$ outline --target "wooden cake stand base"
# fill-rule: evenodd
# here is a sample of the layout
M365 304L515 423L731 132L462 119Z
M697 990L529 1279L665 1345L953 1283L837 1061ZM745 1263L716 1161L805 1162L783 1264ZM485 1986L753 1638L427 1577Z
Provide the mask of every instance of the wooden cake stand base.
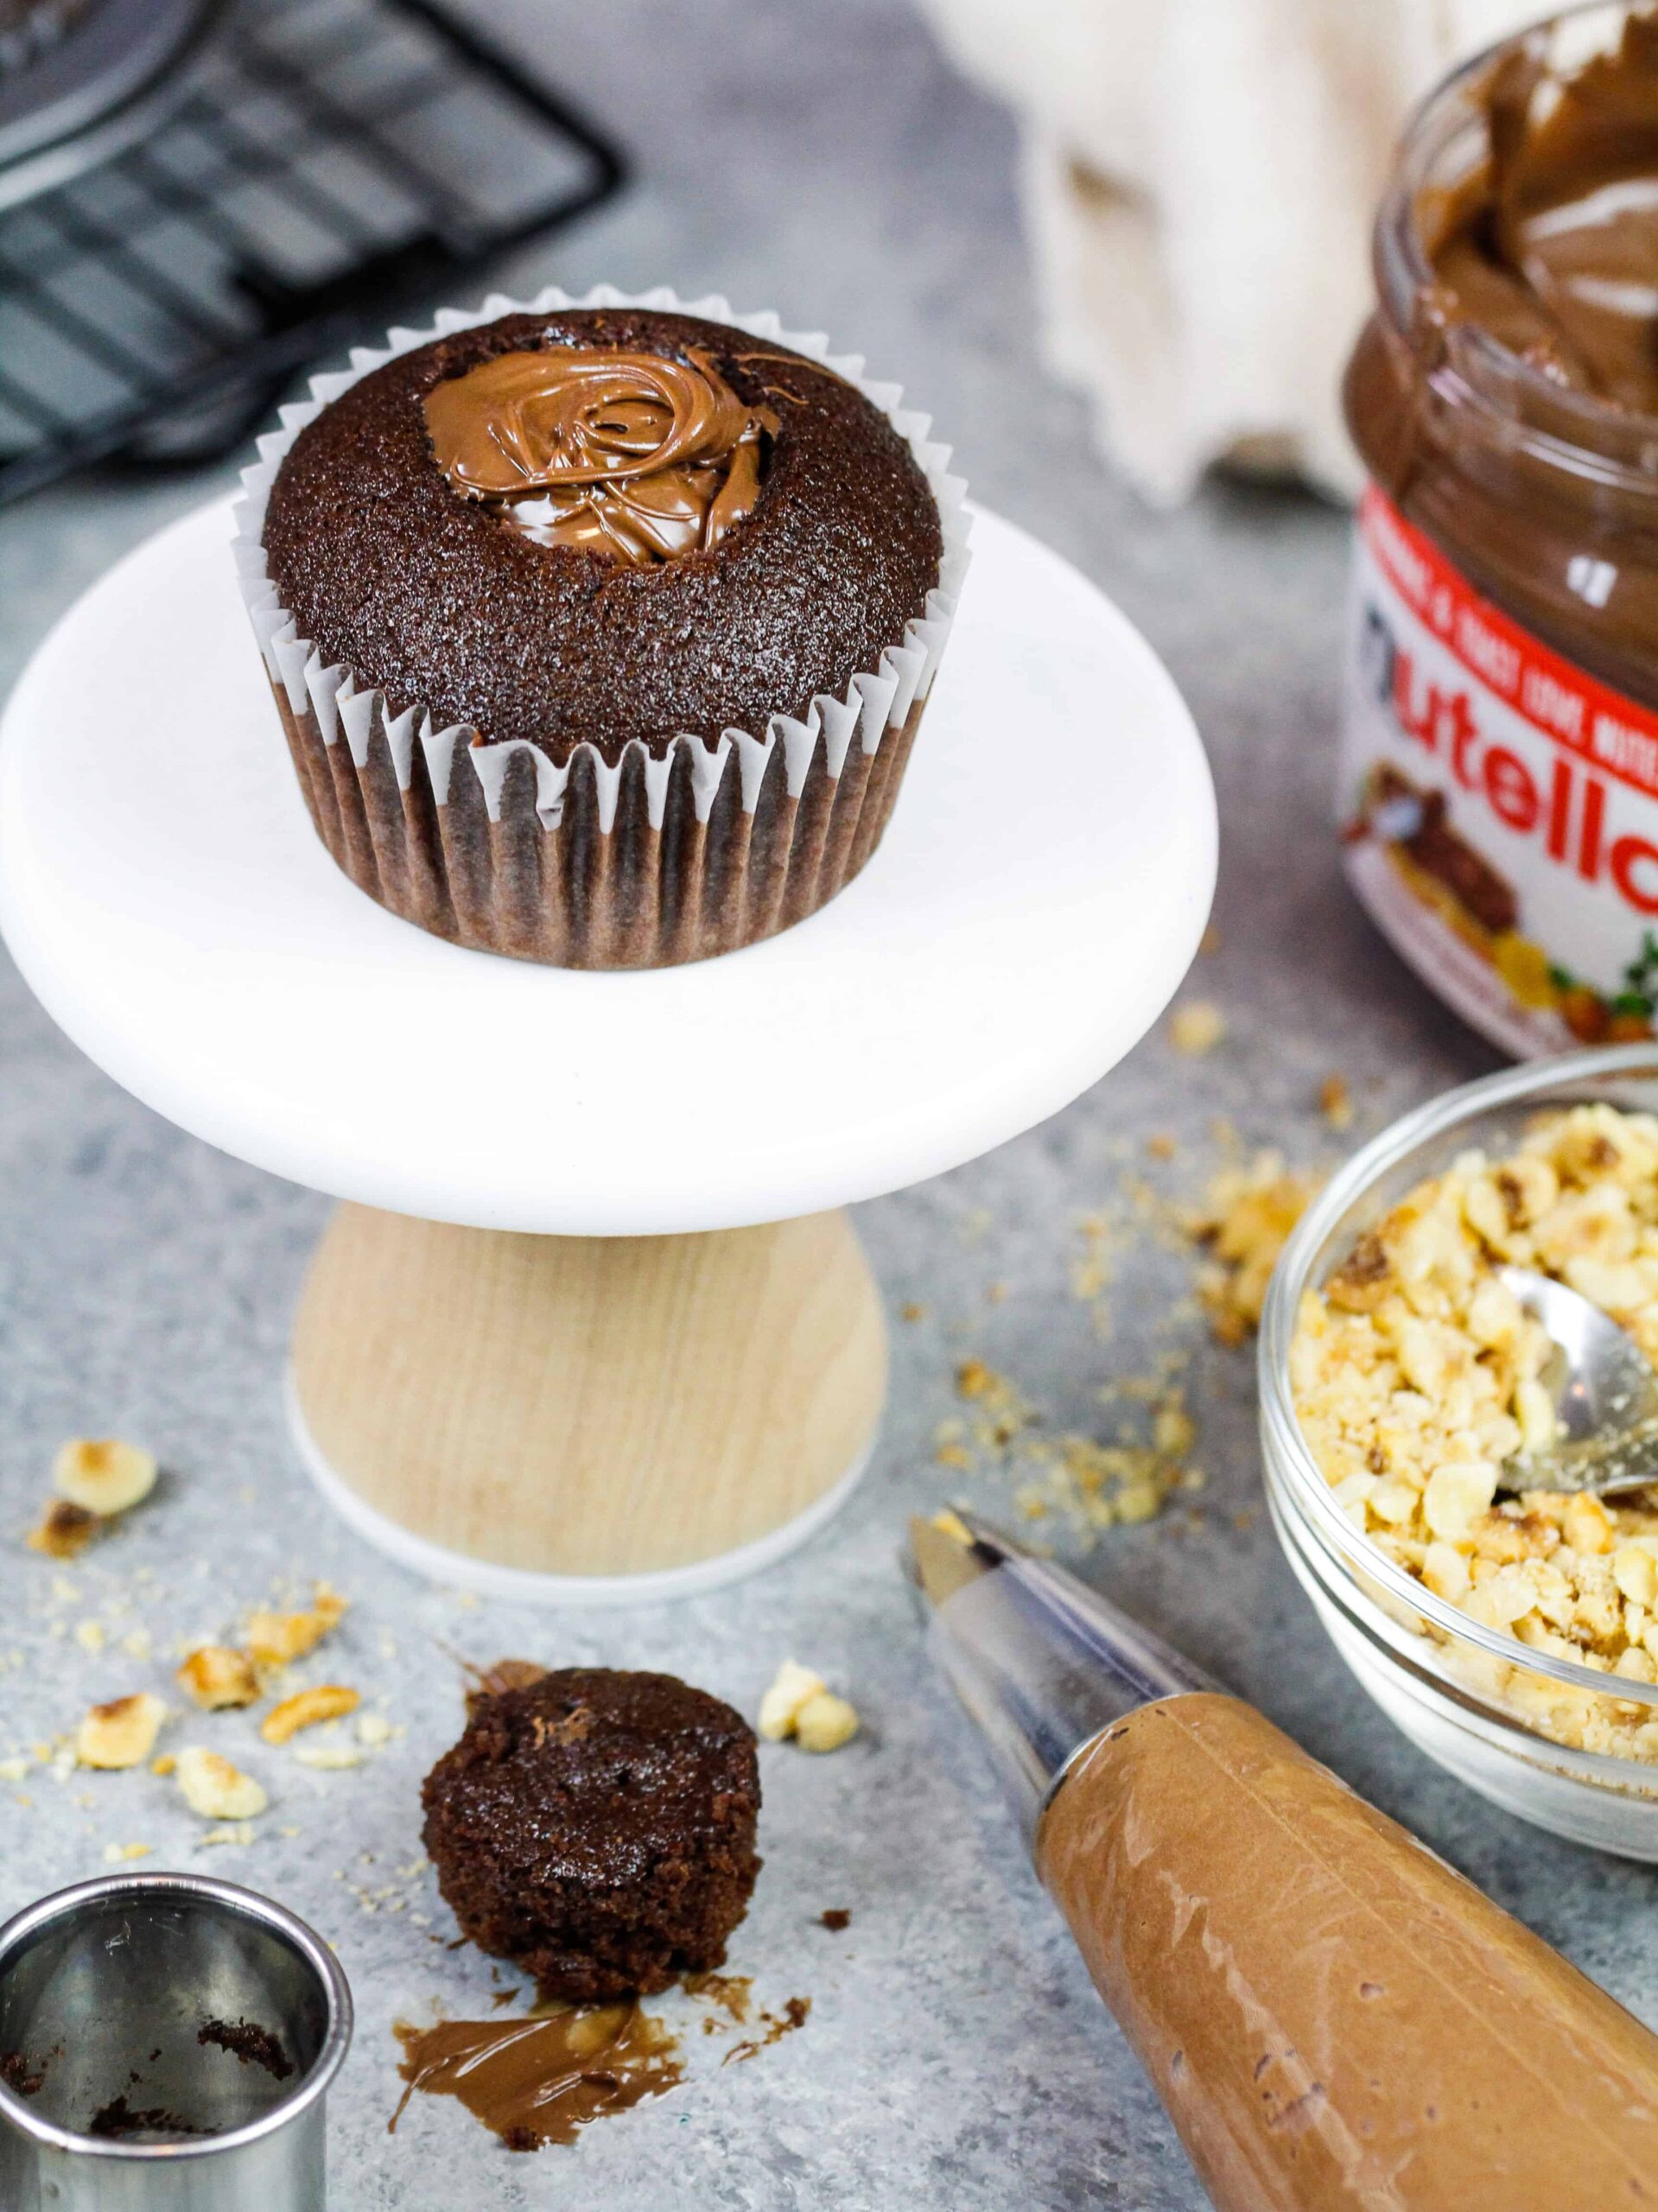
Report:
M532 1577L670 1578L681 1590L759 1563L828 1513L868 1458L885 1395L887 1346L877 1288L846 1215L837 1211L775 1225L673 1236L578 1238L473 1230L342 1205L314 1258L299 1306L293 1347L293 1411L310 1465L351 1517L374 1516L378 1541L430 1567L429 1548L502 1571L486 1583Z

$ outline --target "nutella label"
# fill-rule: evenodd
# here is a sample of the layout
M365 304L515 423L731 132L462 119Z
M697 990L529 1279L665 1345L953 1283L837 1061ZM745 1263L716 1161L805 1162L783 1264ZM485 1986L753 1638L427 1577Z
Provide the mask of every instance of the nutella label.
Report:
M1344 717L1341 800L1347 872L1363 905L1401 954L1461 1015L1502 1048L1522 1058L1591 1042L1652 1036L1658 1002L1658 715L1594 680L1496 609L1372 486L1361 502ZM1591 606L1612 582L1610 573L1587 558L1570 580Z

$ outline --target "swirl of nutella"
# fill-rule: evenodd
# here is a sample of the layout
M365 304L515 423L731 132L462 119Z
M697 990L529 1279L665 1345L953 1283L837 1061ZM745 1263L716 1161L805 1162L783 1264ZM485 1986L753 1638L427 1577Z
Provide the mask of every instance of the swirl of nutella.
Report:
M759 493L763 435L777 432L778 418L768 407L750 407L728 386L708 355L694 348L684 360L640 352L562 346L504 353L429 390L422 404L437 464L457 493L487 504L538 544L578 549L643 567L711 548L753 507Z

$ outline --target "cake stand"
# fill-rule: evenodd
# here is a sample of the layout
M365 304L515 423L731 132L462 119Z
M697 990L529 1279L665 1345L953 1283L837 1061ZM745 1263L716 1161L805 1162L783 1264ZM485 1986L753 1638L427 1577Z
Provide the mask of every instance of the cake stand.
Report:
M828 1518L869 1460L884 1395L887 1349L879 1295L842 1207L959 1165L1049 1116L1109 1070L1155 1020L1187 969L1206 919L1217 861L1214 797L1197 733L1169 677L1127 620L1079 575L1014 526L981 512L957 621L891 826L866 872L821 912L767 943L691 967L619 975L565 972L455 948L384 912L340 874L311 830L237 591L226 503L197 512L144 543L92 588L45 641L14 694L0 739L0 930L46 1009L100 1067L162 1116L238 1157L342 1199L313 1261L295 1322L289 1399L297 1448L320 1488L369 1541L429 1574L514 1597L629 1600L702 1589L775 1558Z

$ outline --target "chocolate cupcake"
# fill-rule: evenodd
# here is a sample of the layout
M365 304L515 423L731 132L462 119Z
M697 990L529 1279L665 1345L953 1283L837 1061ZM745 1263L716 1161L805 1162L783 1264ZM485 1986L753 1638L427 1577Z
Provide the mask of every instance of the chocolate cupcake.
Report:
M862 868L888 820L954 607L966 554L960 486L896 393L764 316L734 317L719 300L683 312L667 294L631 302L604 290L577 304L553 292L521 308L492 300L477 318L451 314L314 385L248 474L238 556L292 755L319 835L353 880L395 912L454 942L565 966L644 968L700 958L762 938L810 914Z
M760 1863L753 1850L759 1790L754 1734L732 1707L668 1675L597 1669L537 1670L510 1662L470 1700L467 1728L425 1778L423 1841L443 1894L464 1933L485 1950L511 1960L537 1978L545 1995L582 2002L660 1990L682 1974L718 1967L729 1934L743 1916Z

